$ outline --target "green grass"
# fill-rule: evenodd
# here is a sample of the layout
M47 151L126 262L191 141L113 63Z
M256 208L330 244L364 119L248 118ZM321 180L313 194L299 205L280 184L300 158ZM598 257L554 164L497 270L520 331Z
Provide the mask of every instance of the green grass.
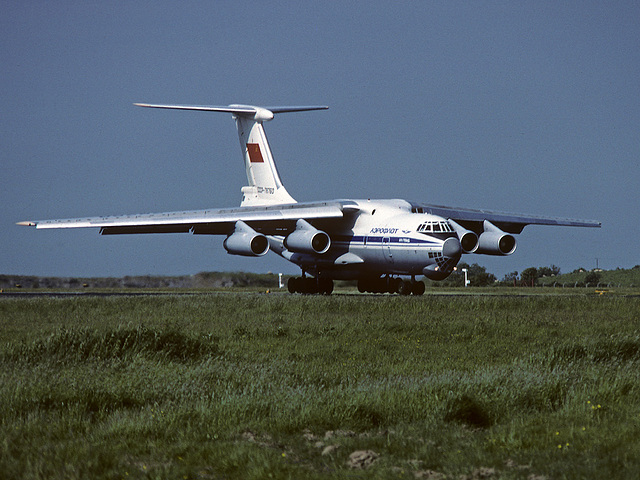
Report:
M485 474L493 478L637 478L640 474L640 303L637 297L566 295L515 297L483 296L444 297L338 296L328 297L244 294L145 297L0 299L0 477L9 478L413 478L430 470L452 478ZM351 452L370 449L380 456L367 470L352 469L347 464Z

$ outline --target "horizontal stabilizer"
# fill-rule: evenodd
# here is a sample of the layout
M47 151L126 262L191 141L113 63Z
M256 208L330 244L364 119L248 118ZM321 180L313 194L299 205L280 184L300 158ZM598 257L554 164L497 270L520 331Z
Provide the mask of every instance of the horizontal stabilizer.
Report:
M258 121L267 121L272 119L274 114L278 113L297 112L328 109L328 106L288 106L260 107L248 105L243 105L235 104L227 106L212 106L190 105L169 105L159 104L133 103L137 106L150 108L173 109L183 110L206 111L231 113L240 116L249 116Z

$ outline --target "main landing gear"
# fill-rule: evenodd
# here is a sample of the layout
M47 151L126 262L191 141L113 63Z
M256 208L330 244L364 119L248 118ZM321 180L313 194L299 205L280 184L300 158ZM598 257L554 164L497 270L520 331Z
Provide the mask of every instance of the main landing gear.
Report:
M397 293L401 295L423 295L425 291L425 284L421 281L416 281L414 277L410 280L404 280L401 278L394 278L387 276L379 278L362 278L358 280L358 289L360 293Z
M297 277L289 278L287 286L290 293L317 294L330 295L334 289L333 280L328 278Z

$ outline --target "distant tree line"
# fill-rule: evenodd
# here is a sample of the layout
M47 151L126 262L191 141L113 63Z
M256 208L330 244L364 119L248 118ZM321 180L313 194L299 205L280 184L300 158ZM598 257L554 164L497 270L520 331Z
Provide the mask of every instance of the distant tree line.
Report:
M555 265L552 265L548 267L530 267L525 269L520 273L516 271L508 273L504 277L499 283L505 286L520 286L531 287L536 286L539 278L557 276L561 273L560 268Z
M16 288L39 289L124 288L214 288L237 287L253 287L278 288L278 274L261 274L242 272L202 272L194 275L172 276L154 276L150 275L115 277L48 277L9 275L0 275L0 289Z
M497 280L495 275L486 271L486 268L475 263L470 265L464 262L460 262L454 271L445 281L435 282L431 282L430 286L455 287L463 287L465 279L465 270L471 287L499 286L532 287L551 284L547 279L561 275L561 271L559 267L554 265L539 267L530 267L525 269L520 272L514 271L506 274L501 280ZM568 282L573 286L590 286L595 287L602 281L602 275L598 270L588 271L584 269L578 269L571 273L582 273L587 274L578 281ZM567 283L566 279L563 283Z
M271 273L262 274L243 272L202 272L194 275L172 276L155 276L149 275L100 278L70 277L48 277L9 275L0 275L0 289L20 288L38 289L127 288L213 288L254 287L274 289L278 288L278 275ZM494 274L487 272L486 268L475 263L460 262L453 273L445 281L436 282L427 280L429 287L463 287L465 278L463 270L467 269L467 276L471 287L500 286L514 286L518 287L547 286L596 287L601 284L605 286L609 284L634 287L640 285L640 265L627 269L619 269L609 271L577 269L568 274L561 275L560 268L555 265L544 267L529 267L520 272L516 271L507 273L499 282ZM355 281L338 281L337 285L343 287L355 287ZM289 275L283 277L285 284Z

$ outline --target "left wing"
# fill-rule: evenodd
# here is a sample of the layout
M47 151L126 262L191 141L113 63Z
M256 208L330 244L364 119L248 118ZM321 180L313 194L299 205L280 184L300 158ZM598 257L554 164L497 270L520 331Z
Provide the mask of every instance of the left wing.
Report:
M453 220L468 229L477 233L483 232L483 222L487 220L505 232L513 234L520 234L526 225L552 225L556 226L601 227L601 222L590 220L582 220L562 218L516 214L476 209L467 209L437 205L421 204L413 204L411 208L415 210L420 209L425 213L429 213Z
M300 203L268 206L238 207L234 208L130 215L17 222L19 225L34 226L38 229L77 228L100 228L100 234L181 233L230 235L233 231L235 223L240 220L259 232L268 235L284 235L294 230L297 220L304 219L308 220L342 218L349 209L355 208L355 203L347 201L333 201L329 202Z

